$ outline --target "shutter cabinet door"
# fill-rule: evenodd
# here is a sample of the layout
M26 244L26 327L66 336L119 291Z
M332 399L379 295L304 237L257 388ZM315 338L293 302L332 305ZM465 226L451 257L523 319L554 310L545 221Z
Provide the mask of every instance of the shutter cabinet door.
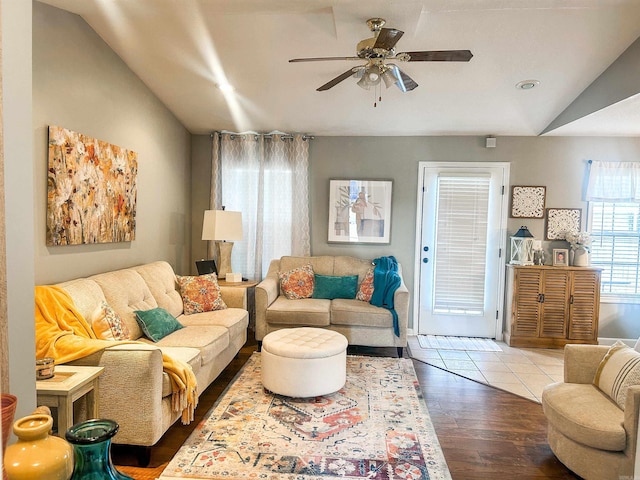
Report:
M540 309L541 304L539 298L541 283L541 271L537 269L532 269L516 268L515 273L515 279L512 335L520 337L538 337L538 329Z
M570 276L569 272L560 270L551 270L543 272L542 291L544 298L542 305L541 320L541 327L540 336L551 338L565 338L567 333L567 319L569 298L570 282Z
M572 271L572 279L570 303L570 323L569 327L568 338L574 340L592 340L597 338L597 332L599 311L600 271L593 271Z

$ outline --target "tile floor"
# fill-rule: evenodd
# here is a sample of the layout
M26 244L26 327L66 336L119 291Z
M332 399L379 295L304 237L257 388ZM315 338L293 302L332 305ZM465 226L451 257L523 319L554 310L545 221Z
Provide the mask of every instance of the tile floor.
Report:
M429 364L449 371L470 379L496 387L540 403L543 388L548 384L563 380L563 349L513 348L502 342L496 342L501 348L503 352L487 352L433 349L421 349L416 336L409 338L409 348L411 357Z

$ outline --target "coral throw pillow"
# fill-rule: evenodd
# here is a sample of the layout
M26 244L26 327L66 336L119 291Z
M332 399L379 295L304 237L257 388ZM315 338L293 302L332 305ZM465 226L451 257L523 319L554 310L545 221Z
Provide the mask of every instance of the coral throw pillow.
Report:
M281 290L287 299L300 299L311 298L313 294L315 282L314 281L314 272L310 263L301 267L285 272L278 272Z
M130 339L130 332L126 324L122 320L118 313L103 300L100 305L95 309L91 316L91 325L94 332L99 339L117 341Z
M196 276L176 276L184 306L184 314L187 315L210 311L226 309L227 306L222 298L219 285L217 281L217 275L214 273Z
M369 269L366 274L362 282L359 287L358 291L355 298L362 301L370 302L374 289L374 273L373 269Z

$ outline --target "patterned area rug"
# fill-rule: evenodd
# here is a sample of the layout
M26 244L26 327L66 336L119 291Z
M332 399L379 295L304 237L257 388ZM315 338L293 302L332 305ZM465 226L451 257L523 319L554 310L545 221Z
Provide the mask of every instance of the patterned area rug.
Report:
M418 335L418 341L421 348L428 349L464 350L467 351L490 351L502 352L501 348L493 340L485 338L467 337L442 336L428 335Z
M450 480L450 474L432 424L410 359L347 356L347 381L345 387L335 394L306 399L285 397L267 392L262 387L260 376L260 353L255 353L207 417L195 430L166 468L159 479L230 479L306 480L353 479L386 480Z

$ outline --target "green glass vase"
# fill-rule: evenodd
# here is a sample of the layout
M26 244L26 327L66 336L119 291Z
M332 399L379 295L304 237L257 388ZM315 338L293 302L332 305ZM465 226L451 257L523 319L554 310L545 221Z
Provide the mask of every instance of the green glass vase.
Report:
M115 421L104 419L93 419L74 425L65 432L65 439L72 444L74 450L75 464L71 480L133 480L132 478L117 471L113 465L111 457L111 439L117 433L119 426Z

